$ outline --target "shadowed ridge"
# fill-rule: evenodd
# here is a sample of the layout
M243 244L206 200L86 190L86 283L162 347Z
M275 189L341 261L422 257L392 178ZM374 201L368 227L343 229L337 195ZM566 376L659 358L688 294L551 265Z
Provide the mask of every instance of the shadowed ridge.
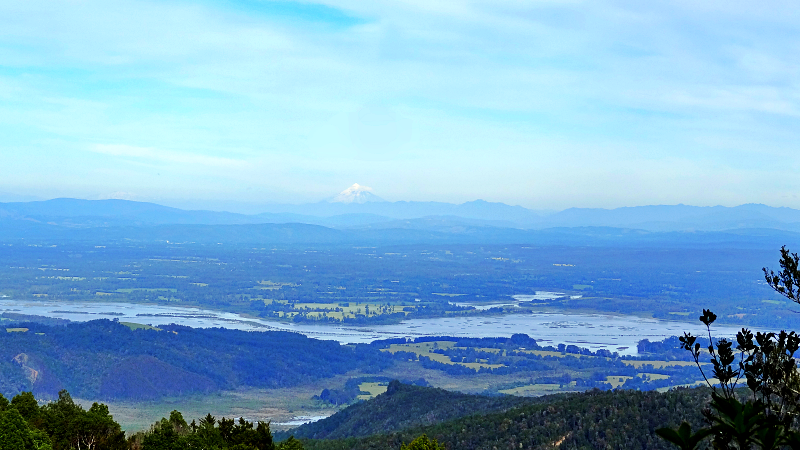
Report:
M140 400L156 400L164 396L176 396L197 393L204 393L214 390L215 386L212 380L204 376L186 371L148 355L139 355L122 360L101 380L100 395L104 398L122 398Z
M275 437L282 439L291 434L298 438L325 439L334 439L366 436L383 433L389 433L411 427L433 424L473 414L503 411L516 406L536 402L535 399L506 396L494 397L466 394L435 388L407 385L395 380L389 384L386 392L370 400L352 405L328 418L293 429L284 436L280 433Z
M527 400L531 403L497 412L475 411L471 414L430 425L420 426L363 437L355 437L342 440L303 440L303 447L309 450L356 450L397 449L423 434L436 439L448 449L470 450L487 449L521 449L548 450L556 448L605 449L637 449L670 450L676 447L661 438L654 432L665 424L676 425L687 419L694 429L704 423L702 410L707 405L710 391L706 388L690 389L678 389L664 393L627 390L600 391L595 389L581 393L550 396ZM395 414L402 415L403 411L397 410Z

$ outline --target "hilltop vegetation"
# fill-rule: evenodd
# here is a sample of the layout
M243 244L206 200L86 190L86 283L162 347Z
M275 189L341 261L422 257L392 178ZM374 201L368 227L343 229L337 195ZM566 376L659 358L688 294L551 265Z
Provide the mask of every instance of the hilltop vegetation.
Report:
M290 433L276 434L276 439L311 450L399 449L424 434L449 449L485 449L504 448L527 449L578 448L671 449L670 444L656 436L655 430L666 424L675 425L686 419L695 427L703 422L701 411L709 397L709 389L682 389L666 393L627 391L592 391L574 394L563 394L535 399L503 398L448 393L437 389L404 385L394 381L386 392L373 399L348 408L320 422L303 426ZM159 435L171 419L164 419L136 439L147 441L147 436ZM188 448L184 446L142 447L146 450ZM308 436L327 437L327 439L309 439Z
M276 434L277 437L285 437L291 434L298 438L317 439L340 439L350 437L361 437L375 434L399 431L407 428L433 424L455 418L482 412L498 411L533 402L533 399L508 396L488 396L470 395L433 388L402 384L395 380L390 383L386 392L369 401L356 403L326 419L303 425L288 432Z
M670 448L654 434L654 429L664 424L673 425L686 418L695 426L703 421L699 410L709 396L706 389L682 390L665 393L625 391L590 392L533 399L508 399L454 394L431 388L406 386L393 381L386 393L324 420L317 427L307 426L297 430L298 435L312 433L343 438L321 440L273 437L268 423L207 416L187 422L178 410L153 424L149 429L126 437L103 404L96 403L86 410L74 403L66 391L60 392L56 401L40 407L30 393L22 393L9 401L0 395L0 448L19 450L66 450L76 448L104 450L176 450L202 448L249 450L291 450L398 449L425 434L449 449L522 448L526 449L585 448L664 449Z
M302 449L301 443L291 439L275 446L268 423L224 418L217 419L209 414L188 424L179 411L172 411L169 417L156 422L150 429L127 437L104 404L94 403L88 411L74 402L67 391L60 391L57 400L40 406L29 391L13 397L10 402L0 394L0 450L177 450L181 449L290 450Z
M392 429L366 437L320 440L302 439L304 447L309 450L340 450L393 449L411 441L423 433L437 440L449 449L477 449L510 448L539 449L568 448L671 449L672 445L656 436L655 430L667 424L673 427L685 419L695 427L703 423L702 410L709 397L708 389L681 389L664 393L622 390L616 391L591 391L575 394L563 394L527 402L500 412L489 412L467 398L462 401L476 406L473 414L427 426L413 426L399 431ZM448 406L439 407L436 402L440 394L424 388L416 388L410 393L407 386L401 386L396 391L383 394L354 410L338 413L349 416L343 421L335 415L316 424L299 428L296 434L306 436L309 431L331 428L337 436L362 436L362 422L370 422L372 417L384 417L389 404L399 406L390 410L401 417L405 415L404 409L440 411ZM402 396L397 402L385 398L393 395Z
M354 370L379 371L390 364L391 357L366 346L341 346L336 342L311 339L297 333L279 332L249 332L221 329L198 329L172 325L154 329L133 329L108 319L61 326L50 326L32 323L22 325L29 331L0 333L0 392L10 395L29 390L41 397L54 397L63 387L84 398L122 398L140 400L234 388L241 386L266 387L290 386Z
M10 402L0 394L0 448L11 450L62 450L81 449L124 450L128 448L124 433L113 419L105 405L94 403L88 411L75 403L66 391L61 391L57 400L40 407L33 395L29 392L22 393L12 398Z
M64 450L75 448L114 450L175 450L195 448L209 448L247 450L292 450L397 449L425 434L449 449L522 448L526 449L577 448L668 449L667 444L655 435L654 430L664 424L674 425L684 418L695 426L702 422L701 408L708 398L708 389L679 390L667 393L624 391L595 391L531 399L494 398L448 393L437 389L403 385L395 381L385 393L322 421L296 430L297 436L315 435L341 438L337 439L313 439L279 436L274 441L268 423L214 417L210 415L187 422L177 410L145 430L126 438L104 404L96 403L87 411L74 403L66 391L60 392L56 401L40 407L29 392L16 396L9 402L0 395L0 434L4 439L1 445L18 450Z

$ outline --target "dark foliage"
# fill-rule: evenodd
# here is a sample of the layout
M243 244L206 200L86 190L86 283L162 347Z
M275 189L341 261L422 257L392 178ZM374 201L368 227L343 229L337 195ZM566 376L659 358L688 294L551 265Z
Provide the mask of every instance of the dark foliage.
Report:
M54 396L62 386L79 395L91 398L155 399L167 395L176 395L246 386L271 387L290 386L359 368L380 370L390 363L390 356L368 346L342 346L336 342L311 339L299 334L286 332L250 332L222 329L196 329L179 326L167 326L160 330L132 330L121 324L106 319L55 327L31 323L27 333L0 333L0 361L6 362L0 377L0 386L6 395L13 395L23 390L31 390L38 396Z
M683 423L677 430L666 427L658 430L660 436L682 449L692 450L704 446L703 439L710 436L714 449L767 449L800 448L800 432L797 427L800 416L800 376L795 355L800 348L800 335L793 331L754 333L745 328L738 333L735 342L724 339L713 342L710 326L717 320L717 315L705 309L699 319L707 328L709 344L706 348L711 360L713 380L706 372L700 362L703 347L692 334L686 333L680 339L682 346L692 357L706 382L712 389L711 407L703 412L708 425L693 434L689 425ZM777 274L767 268L763 270L767 284L778 293L796 303L800 303L800 276L799 257L784 246L781 250L780 266L782 270ZM737 388L740 383L746 383L747 389L744 396Z
M486 412L502 410L532 402L537 400L510 396L494 397L471 395L447 391L442 389L414 386L393 381L389 385L386 393L379 395L371 400L352 405L328 418L302 426L291 431L294 436L300 438L333 439L398 431L406 428L432 424L478 412Z
M128 448L124 433L109 413L107 406L95 402L88 411L77 405L66 391L61 391L57 400L40 407L30 392L24 392L16 396L9 403L0 395L0 450L69 450L74 449L99 450L124 450Z
M238 421L233 419L223 418L217 419L209 414L197 422L187 423L180 412L172 411L169 418L163 418L151 426L150 430L138 433L129 438L128 443L131 450L188 450L192 449L237 450L287 450L297 448L302 450L302 446L283 445L275 446L269 423L263 422L249 422L240 417Z
M589 391L584 393L554 396L540 399L501 412L476 414L428 426L407 428L399 431L358 438L354 437L334 440L304 440L305 447L310 450L335 450L388 449L397 448L424 433L450 449L551 449L555 447L589 449L593 448L644 449L670 449L672 445L657 437L655 430L665 424L677 425L687 419L695 428L703 425L703 417L700 412L709 399L709 389L678 389L667 393L628 391ZM360 424L384 410L379 397L349 412L348 423ZM435 392L429 389L416 392L413 397L416 404L436 404ZM337 429L337 435L347 435L347 427ZM404 412L395 409L395 413L403 416ZM351 432L356 435L357 424Z

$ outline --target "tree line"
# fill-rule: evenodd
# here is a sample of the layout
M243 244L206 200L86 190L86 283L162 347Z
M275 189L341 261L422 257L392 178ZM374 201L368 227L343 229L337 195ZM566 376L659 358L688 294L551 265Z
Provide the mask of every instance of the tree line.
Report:
M57 400L40 406L31 392L23 392L9 400L0 394L0 450L217 450L305 450L302 442L291 436L280 442L275 442L268 422L250 422L242 418L216 418L210 414L188 424L179 411L172 411L169 417L160 419L148 429L126 437L120 426L109 413L108 406L96 402L87 410L73 401L69 393L65 390L60 392ZM445 450L436 440L423 435L413 440L407 445L401 444L401 450Z

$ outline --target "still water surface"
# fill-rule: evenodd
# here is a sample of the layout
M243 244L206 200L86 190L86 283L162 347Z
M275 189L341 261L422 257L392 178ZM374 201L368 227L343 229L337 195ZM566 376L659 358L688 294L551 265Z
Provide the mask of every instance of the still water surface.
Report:
M287 323L198 308L125 303L96 303L37 301L24 301L0 298L0 311L67 319L75 321L85 321L103 318L158 326L173 323L199 328L218 327L245 330L281 330L297 332L313 338L333 340L343 343L366 343L380 339L445 335L464 337L508 337L515 333L526 333L542 345L573 344L593 350L604 349L626 355L637 355L636 345L640 339L659 340L688 331L700 335L706 331L700 322L693 323L666 321L629 316L593 314L541 313L512 314L501 316L413 319L396 324L355 326L324 324L316 325ZM733 337L739 329L735 327L714 326L713 330L715 337Z

